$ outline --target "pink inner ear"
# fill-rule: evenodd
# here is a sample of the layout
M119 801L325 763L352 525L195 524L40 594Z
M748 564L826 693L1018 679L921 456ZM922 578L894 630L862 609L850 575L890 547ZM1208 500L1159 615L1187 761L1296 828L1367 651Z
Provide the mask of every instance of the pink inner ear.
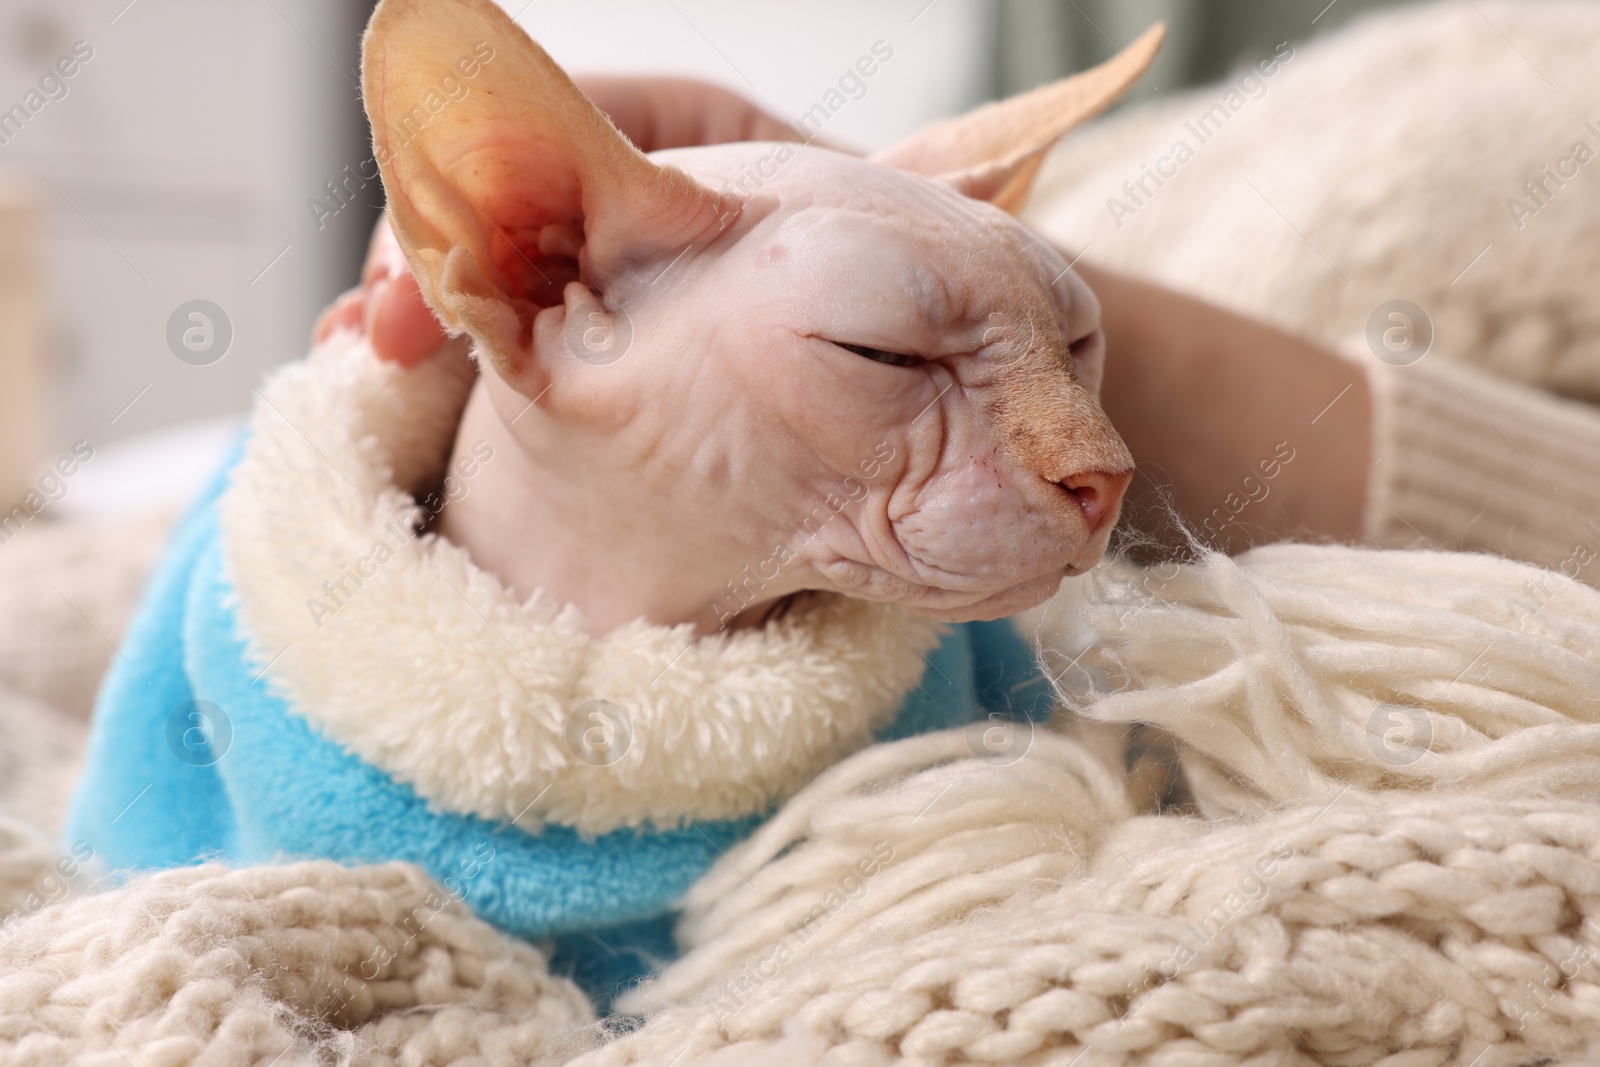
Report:
M480 144L460 159L441 167L441 173L476 208L488 230L489 257L509 297L527 301L541 309L560 302L565 285L581 276L576 244L581 245L584 219L577 171L568 159L542 145L509 138ZM577 240L541 241L540 236L552 225Z
M539 309L559 305L572 280L603 294L615 278L635 264L677 254L685 245L716 232L721 219L736 213L737 204L641 154L615 129L539 46L491 0L380 0L363 43L363 89L395 230L425 297L448 328L470 331L496 364L522 374L530 364L532 319ZM461 70L470 90L429 117L427 101L436 96L441 71Z

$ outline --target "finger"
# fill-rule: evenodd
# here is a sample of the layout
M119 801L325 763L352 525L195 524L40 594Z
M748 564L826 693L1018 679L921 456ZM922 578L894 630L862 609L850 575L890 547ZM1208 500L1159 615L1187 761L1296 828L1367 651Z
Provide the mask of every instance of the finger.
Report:
M798 129L770 115L736 93L706 82L681 77L581 75L574 76L575 85L643 152L748 140L805 141L827 147L832 145L805 137Z
M320 315L314 327L313 334L314 343L321 344L338 328L364 332L366 293L363 288L357 287L343 293L327 308Z
M389 216L385 212L373 232L363 270L363 285L370 286L379 279L409 273L410 269L392 228Z
M414 276L408 271L396 277L382 278L371 286L367 312L367 331L374 350L380 359L409 367L421 362L438 349L446 340L445 332L425 304Z

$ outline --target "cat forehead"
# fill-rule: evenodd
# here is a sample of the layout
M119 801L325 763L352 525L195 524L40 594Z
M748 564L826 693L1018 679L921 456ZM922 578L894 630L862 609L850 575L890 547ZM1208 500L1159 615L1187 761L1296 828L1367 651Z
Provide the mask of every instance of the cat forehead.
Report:
M767 209L831 208L881 219L904 228L931 229L953 236L978 240L981 246L1040 244L1029 232L1004 211L962 194L950 183L900 170L856 156L804 144L746 142L652 153L652 159L680 168L710 188Z
M968 305L982 297L1072 303L1071 294L1062 284L1068 264L1055 249L999 208L964 195L949 183L898 170L855 156L808 145L753 142L657 152L651 158L683 170L706 185L739 198L749 211L778 222L785 242L865 246L904 263L894 271L897 280L916 290L914 294L930 303Z

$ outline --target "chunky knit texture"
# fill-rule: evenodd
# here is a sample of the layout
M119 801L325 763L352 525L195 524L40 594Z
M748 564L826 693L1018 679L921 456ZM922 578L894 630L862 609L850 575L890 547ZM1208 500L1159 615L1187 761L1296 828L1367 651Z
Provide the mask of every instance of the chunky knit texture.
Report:
M6 594L0 604L0 682L19 694L29 696L81 721L88 719L99 684L135 606L137 596L151 562L169 531L172 516L162 513L135 520L95 522L54 522L48 512L0 546L0 587Z
M1088 720L1157 722L1173 734L1188 793L1206 818L1134 817L1116 765L1097 764L1085 743L1041 735L1012 767L975 762L953 734L864 753L818 781L692 892L680 936L696 948L630 1005L660 1007L644 1030L593 1053L583 1064L659 1063L749 1062L1101 1064L1390 1063L1516 1064L1583 1048L1600 1030L1600 789L1592 772L1600 730L1600 591L1526 567L1477 556L1284 546L1162 572L1114 570L1081 593L1085 614L1044 613L1041 634L1077 663L1062 675L1067 697ZM1538 605L1525 601L1527 583L1554 585ZM860 861L888 850L893 857L868 875Z
M413 866L398 864L350 869L314 862L234 872L207 866L157 874L105 897L86 897L51 907L4 930L0 944L0 1064L13 1065L205 1063L315 1065L337 1062L382 1065L510 1065L565 1058L593 1041L581 1028L592 1018L587 999L574 985L549 974L539 952L484 925Z
M87 727L79 718L63 713L50 704L13 690L0 680L0 813L22 813L39 832L53 836L61 830L71 793L80 766Z

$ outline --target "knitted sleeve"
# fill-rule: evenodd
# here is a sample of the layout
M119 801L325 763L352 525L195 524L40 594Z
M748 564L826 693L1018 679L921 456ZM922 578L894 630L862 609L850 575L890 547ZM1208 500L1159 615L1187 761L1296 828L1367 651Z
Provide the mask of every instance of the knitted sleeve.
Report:
M1427 547L1489 552L1563 570L1572 577L1600 552L1600 407L1560 397L1462 365L1434 359L1401 368L1380 363L1363 354L1373 394L1373 470L1369 483L1365 534L1384 547Z

